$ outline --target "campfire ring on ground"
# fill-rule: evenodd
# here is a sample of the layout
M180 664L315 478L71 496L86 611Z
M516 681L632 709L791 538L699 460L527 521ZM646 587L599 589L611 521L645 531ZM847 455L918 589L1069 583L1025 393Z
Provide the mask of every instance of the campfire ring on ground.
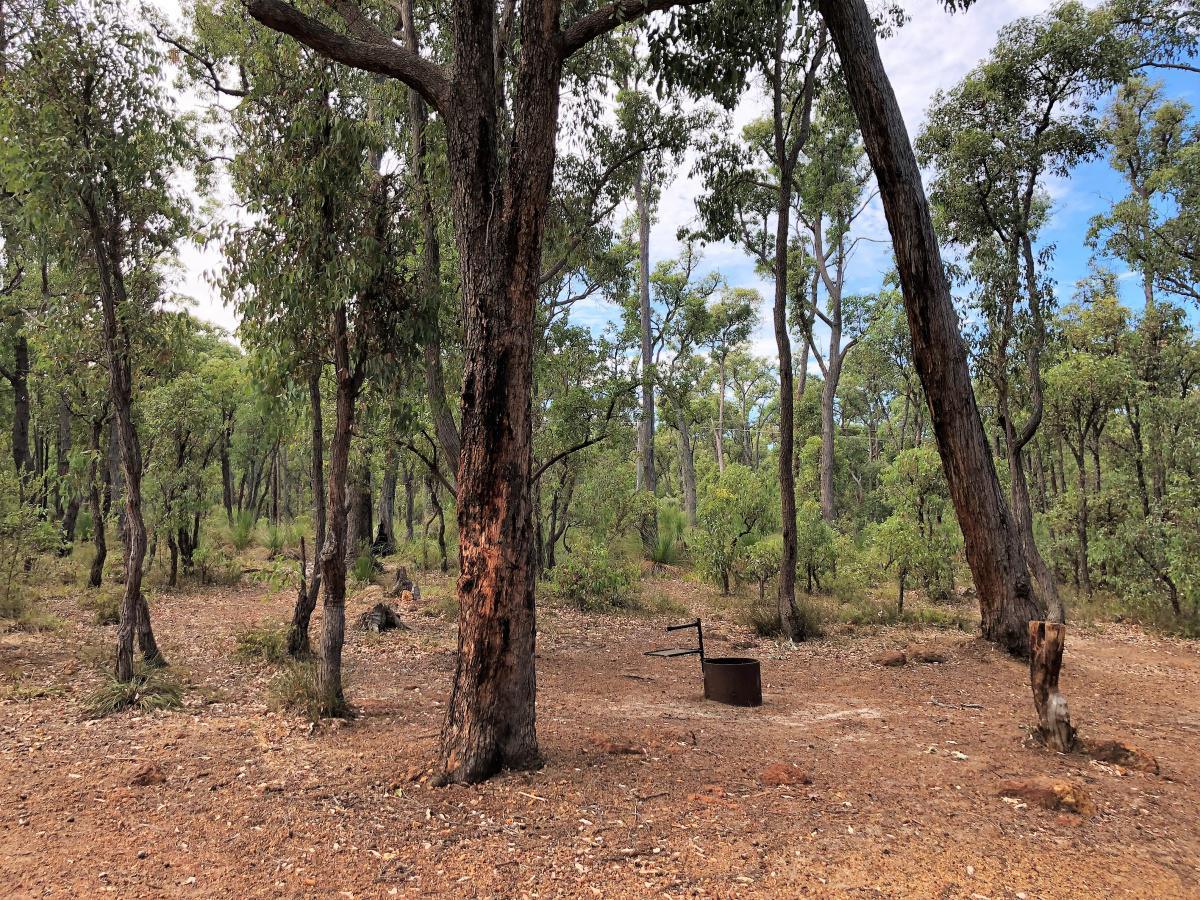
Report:
M668 632L693 628L697 631L697 647L666 648L647 651L646 655L670 658L689 655L699 655L701 664L705 699L729 705L753 707L762 705L761 678L761 666L757 659L745 657L705 657L701 619L691 622L666 627Z

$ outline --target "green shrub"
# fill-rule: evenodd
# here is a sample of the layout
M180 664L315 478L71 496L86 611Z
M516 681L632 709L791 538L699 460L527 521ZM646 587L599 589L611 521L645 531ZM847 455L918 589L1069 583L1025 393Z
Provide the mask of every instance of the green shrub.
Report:
M657 514L657 532L656 543L651 556L653 562L657 565L673 565L678 561L680 544L685 528L685 518L683 512L673 500L665 499L659 502Z
M552 581L552 591L561 600L587 612L637 609L640 605L635 586L637 578L635 569L611 561L607 549L595 547L573 553L555 568Z
M105 682L85 700L84 706L90 717L99 718L127 709L134 708L144 711L176 708L181 705L183 689L177 679L160 668L147 668L139 667L130 681L126 682L119 681L112 673L105 673Z
M371 549L368 545L364 545L355 559L350 572L351 579L358 585L366 585L372 583L376 572L376 562Z
M751 545L747 551L745 568L747 573L756 580L758 587L758 597L760 602L764 600L766 583L780 574L783 552L783 535L772 535Z
M692 544L700 575L721 587L724 595L730 594L732 581L744 561L747 549L770 522L775 507L766 477L738 464L730 464L708 488L699 504L697 527L693 533Z
M284 527L276 524L268 524L265 535L265 546L269 552L269 556L273 558L279 554L285 546L286 534Z
M275 624L259 624L240 630L236 636L235 656L243 660L261 660L274 664L282 663L288 658L287 649L289 628L285 625Z

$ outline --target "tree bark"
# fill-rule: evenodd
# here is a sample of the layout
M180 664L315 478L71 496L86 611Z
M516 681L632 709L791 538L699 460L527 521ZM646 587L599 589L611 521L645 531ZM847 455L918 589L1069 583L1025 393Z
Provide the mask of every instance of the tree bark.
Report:
M389 447L385 455L384 473L381 484L378 509L378 529L373 548L376 555L387 556L392 554L396 551L395 520L395 503L399 464L398 455L394 448Z
M872 17L864 0L818 0L818 6L834 39L846 77L847 87L879 186L895 252L912 340L915 365L924 387L937 443L964 538L965 551L980 599L983 635L1019 657L1029 654L1028 621L1043 618L1034 596L1024 550L999 482L975 400L966 355L918 167L894 93L879 54Z
M144 658L148 664L166 665L155 641L148 610L141 589L147 537L142 511L142 459L140 446L132 415L132 352L130 336L124 325L118 322L118 311L127 301L122 272L117 259L110 249L111 235L106 233L94 212L92 218L92 247L97 270L102 310L104 347L108 361L110 391L124 479L126 558L125 588L118 625L116 675L118 681L129 682L134 675L133 644L135 632Z
M348 515L347 488L350 449L355 405L359 387L359 379L351 366L346 305L340 303L333 314L332 337L336 385L335 430L330 445L327 512L328 530L319 555L324 588L321 660L318 669L318 688L324 715L344 715L347 709L342 682L341 661L344 641Z
M28 387L30 364L28 338L21 332L16 335L14 343L14 367L9 379L13 392L13 419L11 433L12 452L15 473L18 477L21 488L21 500L26 499L29 477L34 463L29 448L30 410L30 401Z
M320 384L322 366L314 365L310 371L308 380L311 426L311 485L313 500L314 530L314 559L311 576L307 580L304 591L298 593L288 637L288 653L291 658L299 659L311 656L309 629L312 614L315 609L321 586L321 560L326 534L326 513L324 481L322 402Z
M1042 621L1029 621L1028 626L1030 653L1030 672L1031 686L1039 721L1038 735L1050 749L1064 753L1074 751L1077 745L1075 730L1071 723L1066 699L1059 693L1059 678L1065 641L1065 624Z
M638 437L639 464L638 477L639 489L655 494L656 486L654 455L655 407L654 402L652 324L650 298L650 252L649 248L650 218L649 199L650 185L645 183L644 163L639 163L634 182L635 201L638 219L639 312L641 362L641 418L639 422ZM644 556L651 557L655 551L657 543L657 511L652 509L641 521L640 530Z
M92 520L93 543L95 550L89 572L88 587L93 588L101 587L104 565L107 554L106 531L106 512L102 503L101 480L101 470L105 469L103 479L107 481L107 471L102 462L101 451L101 438L105 421L105 416L99 416L92 420L90 448L92 456L88 471L89 503Z
M694 527L697 521L697 496L694 446L689 423L685 412L677 405L677 429L679 437L679 445L684 514L688 525Z

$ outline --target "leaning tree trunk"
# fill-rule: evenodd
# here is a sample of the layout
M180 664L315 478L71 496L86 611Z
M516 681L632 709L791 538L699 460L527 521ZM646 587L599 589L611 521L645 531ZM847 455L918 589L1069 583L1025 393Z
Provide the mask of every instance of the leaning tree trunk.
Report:
M321 366L314 366L309 375L309 390L311 425L311 485L313 497L314 533L313 553L314 561L311 577L307 579L304 590L298 593L288 637L288 655L295 659L305 658L311 655L309 632L310 621L320 592L321 582L321 561L326 529L326 512L324 482L322 407L320 383L321 377Z
M966 356L919 170L894 93L879 54L872 17L864 0L818 0L818 6L834 39L846 77L847 88L879 186L892 239L912 338L915 365L924 387L939 451L964 538L966 554L979 595L984 636L1016 655L1028 654L1028 621L1043 618L1032 590L1028 565L997 474L976 405Z

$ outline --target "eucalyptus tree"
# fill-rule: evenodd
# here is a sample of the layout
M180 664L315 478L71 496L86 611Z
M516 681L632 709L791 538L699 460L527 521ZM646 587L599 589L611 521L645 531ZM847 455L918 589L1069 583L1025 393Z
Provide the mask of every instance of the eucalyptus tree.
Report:
M1110 210L1092 219L1090 239L1135 269L1141 277L1146 306L1154 306L1156 289L1195 302L1200 302L1200 154L1200 125L1193 118L1191 107L1183 101L1164 99L1162 85L1134 76L1119 88L1103 121L1103 138L1110 148L1110 163L1127 184L1128 194L1114 203Z
M1042 359L1048 335L1047 315L1055 299L1045 271L1053 248L1042 245L1039 236L1051 208L1045 180L1067 175L1074 165L1096 152L1095 100L1121 76L1126 64L1120 42L1106 29L1106 19L1069 2L1042 18L1019 19L1002 30L990 56L951 91L936 95L918 145L936 174L931 193L947 237L965 251L977 287L976 298L985 325L979 362L996 393L998 422L1009 472L1012 509L1039 592L1039 601L1056 619L1064 616L1055 578L1035 542L1024 451L1041 426L1044 410ZM1018 421L1021 387L1029 410L1023 422ZM1019 370L1013 359L1019 355L1024 361Z
M318 511L316 548L324 608L319 684L322 705L330 715L345 711L341 672L348 545L348 478L356 407L370 368L385 364L398 329L415 326L406 255L399 248L408 236L403 171L391 172L385 154L391 134L386 122L402 108L395 88L362 72L337 66L307 47L277 40L250 25L227 52L243 74L246 95L229 115L236 155L229 169L235 189L245 201L246 220L230 223L225 245L228 258L225 285L242 317L241 334L250 346L269 345L285 371L297 373L308 382L313 433L313 492ZM327 473L322 491L321 373L327 363L332 365L335 407ZM313 583L298 602L289 643L296 656L306 652L306 631L318 589ZM226 28L246 28L231 10Z
M799 618L795 603L796 515L794 464L794 384L788 301L791 291L792 207L798 163L810 136L814 105L830 74L832 54L827 30L814 5L804 0L714 0L680 12L668 33L657 33L651 43L651 56L664 71L669 84L684 86L699 95L709 95L730 109L736 103L747 78L761 77L769 99L770 116L746 128L741 143L716 140L698 162L708 189L697 205L710 236L738 241L774 279L773 323L777 347L780 388L779 474L783 545L778 601L785 632L799 636ZM718 450L718 462L724 466L723 454Z
M102 334L124 479L127 574L117 641L117 677L125 682L133 676L133 636L135 628L146 660L161 662L141 587L147 536L142 511L143 460L134 414L139 336L162 296L162 265L173 253L176 241L190 231L189 205L176 187L178 170L195 162L197 146L188 123L176 113L161 78L161 57L135 18L114 4L103 2L87 6L49 5L34 41L36 48L22 72L7 85L0 125L6 135L4 172L23 192L30 215L55 237L63 253L82 255L94 270L103 327Z
M289 34L338 62L404 82L437 111L446 134L450 194L462 298L464 368L457 489L461 578L459 653L441 749L441 781L479 781L504 768L526 768L538 762L535 719L531 410L534 325L563 79L577 74L585 78L588 46L644 13L676 5L674 0L621 0L591 9L564 11L558 0L528 0L498 8L489 0L455 0L436 37L440 60L391 40L391 11L362 8L350 0L334 4L341 22L338 28L281 0L243 0L251 14L266 25Z
M849 96L879 188L891 236L912 341L913 359L923 387L951 495L963 531L965 552L978 590L984 636L1018 655L1028 655L1028 621L1041 615L1033 594L1023 547L998 478L976 402L966 354L920 172L894 92L881 58L877 40L878 23L863 0L816 0L833 40ZM950 2L948 6L964 8L969 2Z
M867 191L872 176L858 139L856 126L839 85L822 97L806 156L799 170L795 195L796 217L808 233L810 253L817 277L823 305L816 296L805 318L807 343L822 375L821 418L820 501L823 518L832 523L836 517L834 482L835 425L834 419L837 394L845 361L866 327L871 303L864 297L844 295L850 260L862 237L852 234L854 225L874 196ZM825 353L818 347L813 329L819 320L830 332Z
M650 229L662 189L669 184L696 132L709 120L705 113L689 114L683 112L677 101L657 101L638 82L652 78L643 61L633 58L634 75L617 95L617 118L624 132L622 136L629 147L640 151L633 167L633 190L637 232L638 262L638 299L641 363L641 414L638 433L639 460L638 481L641 489L654 495L656 474L654 457L655 409L654 343L651 303ZM643 519L642 536L644 552L649 555L657 545L657 515L653 510Z
M704 307L703 324L698 343L708 351L709 362L715 374L716 390L716 412L712 426L714 449L719 472L724 472L726 464L725 451L726 428L725 415L729 382L728 362L731 356L745 345L757 321L757 308L761 302L761 297L756 290L744 288L725 288L717 298Z

